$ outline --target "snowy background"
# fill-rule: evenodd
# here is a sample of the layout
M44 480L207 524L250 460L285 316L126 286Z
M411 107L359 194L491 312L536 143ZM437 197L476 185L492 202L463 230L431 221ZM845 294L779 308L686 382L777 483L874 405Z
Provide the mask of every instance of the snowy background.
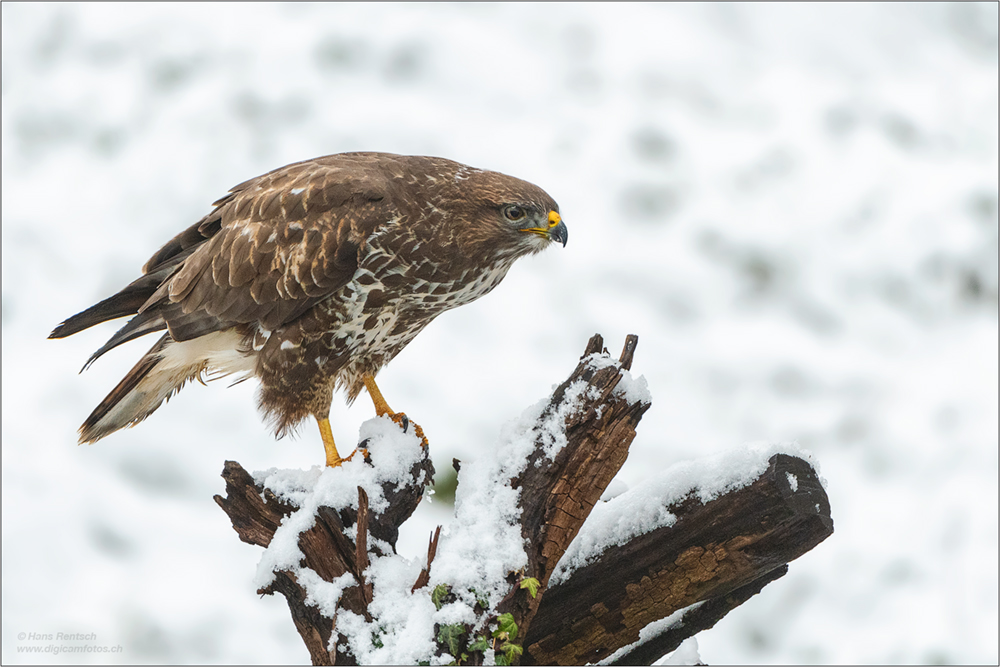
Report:
M188 388L141 426L85 448L76 446L76 427L153 341L130 343L78 376L84 360L117 329L112 323L59 342L44 339L55 325L131 281L150 254L240 181L289 162L352 149L438 155L534 181L557 199L571 233L568 245L519 262L494 294L438 319L379 376L386 398L425 427L439 472L494 445L501 427L567 376L592 333L601 332L615 355L628 332L640 335L633 371L646 377L654 400L619 478L632 487L674 463L724 451L747 441L796 441L815 455L827 480L837 532L791 567L791 572L698 639L702 659L716 663L998 662L997 5L240 5L2 4L3 662L258 663L309 661L282 599L257 599L252 581L261 550L240 542L214 501L224 459L237 459L248 469L305 468L322 462L322 446L313 425L276 444L253 409L253 383ZM97 645L123 646L120 655L27 656L17 648L43 645L20 634L95 633ZM423 505L402 535L401 550L421 559L431 527L449 519L441 502ZM364 396L349 411L335 398L332 419L339 442L349 443L373 410Z

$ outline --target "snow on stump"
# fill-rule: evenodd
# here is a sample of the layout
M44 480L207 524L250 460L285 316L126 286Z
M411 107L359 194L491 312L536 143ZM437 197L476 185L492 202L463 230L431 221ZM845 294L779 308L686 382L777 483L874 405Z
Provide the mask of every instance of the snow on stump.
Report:
M808 454L793 445L749 445L723 455L673 466L657 478L605 502L600 499L627 457L637 424L652 402L644 380L629 373L638 337L628 336L619 359L610 358L599 335L593 336L574 372L548 397L525 411L478 460L460 466L454 522L430 535L427 557L414 561L394 553L399 526L412 514L434 472L426 449L412 431L381 417L364 423L361 435L367 452L336 468L271 470L251 475L235 462L225 463L226 497L215 497L243 541L265 547L255 580L261 594L283 593L314 664L652 664L787 572L787 564L833 533L827 497Z

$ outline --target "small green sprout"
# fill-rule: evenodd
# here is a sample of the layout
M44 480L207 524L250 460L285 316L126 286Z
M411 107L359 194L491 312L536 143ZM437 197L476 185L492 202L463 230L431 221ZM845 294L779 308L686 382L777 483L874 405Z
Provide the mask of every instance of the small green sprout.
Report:
M527 589L533 599L537 597L537 592L540 586L540 582L537 578L531 577L525 577L520 583L520 589Z
M456 660L461 658L462 638L465 633L465 627L461 624L449 624L440 627L437 637L437 641L448 646L449 652L451 655L456 657Z
M451 588L446 584L438 584L433 590L431 594L431 599L437 609L440 610L443 605L443 599L451 592Z
M503 640L512 639L517 639L518 627L511 613L503 613L498 618L498 628L492 634L493 637Z

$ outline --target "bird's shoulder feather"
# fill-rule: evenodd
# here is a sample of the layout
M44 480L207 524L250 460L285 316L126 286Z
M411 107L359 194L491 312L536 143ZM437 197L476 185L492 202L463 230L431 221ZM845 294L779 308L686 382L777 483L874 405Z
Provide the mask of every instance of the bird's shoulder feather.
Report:
M336 160L321 158L287 166L239 184L215 204L215 210L167 243L146 264L143 272L154 273L174 263L174 269L142 307L139 312L156 311L162 315L176 340L183 340L244 323L257 322L266 329L274 329L296 318L318 302L349 283L358 267L359 255L372 233L400 216L389 195L386 180L379 171Z

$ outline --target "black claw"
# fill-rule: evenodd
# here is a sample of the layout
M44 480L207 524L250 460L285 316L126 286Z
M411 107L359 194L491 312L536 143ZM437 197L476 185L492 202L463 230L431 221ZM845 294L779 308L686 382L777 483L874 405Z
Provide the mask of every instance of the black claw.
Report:
M370 441L370 438L365 438L365 439L361 441L357 444L357 448L360 449L367 449L369 445Z
M408 417L404 414L401 415L402 419L402 429L405 434L408 430L408 428L410 423Z

